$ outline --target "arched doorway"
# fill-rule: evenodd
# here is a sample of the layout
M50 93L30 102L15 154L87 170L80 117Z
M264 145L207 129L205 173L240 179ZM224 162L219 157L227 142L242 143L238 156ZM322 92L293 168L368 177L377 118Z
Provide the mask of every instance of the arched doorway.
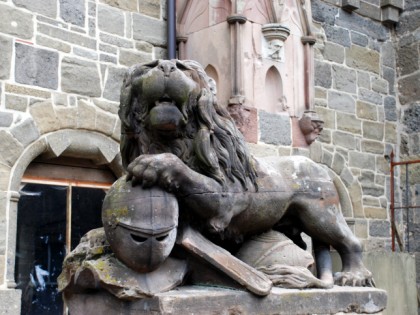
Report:
M6 275L14 287L22 290L21 314L62 314L65 310L61 297L57 290L57 277L61 272L62 261L67 253L76 247L83 235L88 231L101 225L101 207L106 191L123 172L117 142L112 138L96 132L76 130L59 130L44 135L26 148L15 164L11 178L10 189L18 197L10 200L8 244L9 263Z

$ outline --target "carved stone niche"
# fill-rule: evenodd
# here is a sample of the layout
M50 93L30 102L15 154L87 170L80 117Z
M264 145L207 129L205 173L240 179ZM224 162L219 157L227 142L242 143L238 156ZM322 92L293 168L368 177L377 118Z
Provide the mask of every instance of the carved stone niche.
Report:
M219 104L227 107L248 142L262 141L261 130L258 119L260 110L273 115L287 116L280 120L289 122L285 128L290 128L291 139L284 143L279 140L276 144L306 147L317 137L316 132L309 137L301 129L307 120L304 112L314 112L314 68L313 45L315 41L312 31L312 22L310 1L282 0L211 0L205 1L177 0L177 35L179 47L179 59L193 59L202 64L209 75L213 77L216 83ZM305 121L300 123L300 118Z

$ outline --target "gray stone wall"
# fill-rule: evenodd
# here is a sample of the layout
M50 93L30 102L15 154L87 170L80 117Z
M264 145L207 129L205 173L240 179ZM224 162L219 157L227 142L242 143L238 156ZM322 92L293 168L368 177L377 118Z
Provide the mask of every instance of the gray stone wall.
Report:
M381 21L381 8L378 3L366 3L352 13L327 0L312 1L312 11L317 41L315 45L315 102L316 110L325 123L325 127L316 145L311 147L312 152L317 145L323 149L321 161L333 169L334 160L339 156L345 169L350 172L344 180L342 173L338 173L350 191L352 186L360 188L351 197L361 200L361 208L356 212L354 208L355 234L364 241L365 251L390 250L390 224L388 199L389 195L389 167L384 155L397 148L398 141L396 75L395 50L395 39L392 33L392 26L386 25Z
M125 70L131 65L166 56L166 41L165 0L0 0L0 288L14 288L14 267L16 232L16 205L19 198L17 182L32 159L41 153L49 152L53 156L59 156L62 152L83 146L92 146L84 154L91 155L99 162L114 166L120 163L117 156L120 127L117 116L120 88ZM20 313L20 291L0 290L0 304L12 299L13 308L0 309L0 314ZM73 135L80 138L76 145L71 145Z
M397 79L399 111L397 118L400 123L400 131L401 135L399 156L400 160L420 160L420 46L420 2L415 0L406 0L404 11L401 16L400 22L396 28L396 35L399 37L396 43ZM398 214L402 219L401 227L409 228L409 235L405 239L409 244L409 251L415 254L416 258L417 285L420 289L420 208L415 208ZM420 207L420 164L411 164L408 169L408 186L406 189L406 172L405 168L401 168L401 173L400 186L403 187L402 192L402 205L408 205Z

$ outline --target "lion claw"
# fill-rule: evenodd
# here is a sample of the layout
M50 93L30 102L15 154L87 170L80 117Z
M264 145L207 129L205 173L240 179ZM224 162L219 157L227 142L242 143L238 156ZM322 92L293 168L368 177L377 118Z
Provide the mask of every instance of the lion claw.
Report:
M338 272L334 274L334 280L335 284L342 286L351 286L376 287L376 285L371 273L367 271L363 272L358 271L354 272L347 271L345 272Z

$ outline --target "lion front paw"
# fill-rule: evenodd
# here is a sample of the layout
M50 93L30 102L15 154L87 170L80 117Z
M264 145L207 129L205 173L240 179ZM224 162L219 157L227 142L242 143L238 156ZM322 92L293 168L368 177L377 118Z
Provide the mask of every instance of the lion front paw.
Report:
M346 271L338 272L334 274L334 281L336 285L345 286L355 286L374 287L376 286L373 277L372 273L370 271L366 270L361 271L357 270L358 271Z

